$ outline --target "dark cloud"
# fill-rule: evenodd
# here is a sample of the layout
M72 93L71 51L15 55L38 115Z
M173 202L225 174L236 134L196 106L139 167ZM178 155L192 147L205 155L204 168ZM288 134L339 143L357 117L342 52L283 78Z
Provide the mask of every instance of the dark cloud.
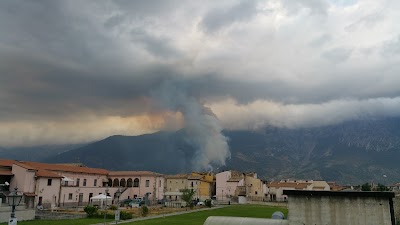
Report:
M283 108L289 117L311 105L321 115L345 102L348 111L340 110L332 113L325 124L352 118L357 114L374 110L383 102L384 106L397 104L397 98L400 94L399 83L399 37L393 33L396 27L396 13L383 9L377 15L375 8L354 6L354 12L343 10L336 4L334 10L330 10L331 4L326 1L204 1L87 1L78 3L70 1L6 1L0 1L0 110L0 126L7 122L7 129L0 130L6 140L12 123L24 122L15 132L23 130L28 127L38 127L39 132L25 137L33 141L48 130L54 131L59 121L83 124L79 119L105 120L110 117L121 117L120 124L126 123L125 118L150 114L161 114L165 111L179 111L179 107L168 107L161 104L155 105L154 96L170 81L186 94L184 99L194 99L197 104L211 104L229 99L245 111L261 102L274 102L260 107L259 114L268 113L269 107ZM276 124L285 127L285 117L255 115L260 121L237 121L240 115L229 121L221 111L218 115L225 124L243 128L246 122L253 124ZM291 123L290 127L310 126L311 117L305 116ZM351 32L345 31L349 21L359 22ZM112 130L97 135L113 134L118 131ZM38 121L43 121L52 124L42 126ZM386 112L373 115L388 115L392 108ZM359 54L366 49L372 49L366 54ZM230 32L218 32L228 28ZM394 5L391 10L396 12Z
M236 22L245 22L252 18L252 17L256 15L257 10L256 6L258 1L254 0L250 0L246 1L242 1L235 5L227 9L225 8L219 9L215 9L207 13L204 17L201 24L207 32L214 32L224 27L227 27L232 24Z

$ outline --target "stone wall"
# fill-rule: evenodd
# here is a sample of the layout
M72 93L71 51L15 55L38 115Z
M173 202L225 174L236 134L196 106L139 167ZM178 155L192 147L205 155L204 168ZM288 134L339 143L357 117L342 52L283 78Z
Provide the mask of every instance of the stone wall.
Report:
M396 223L399 224L400 224L400 194L397 194L394 201L394 207L395 213Z
M15 211L16 217L18 221L31 220L35 219L35 210L33 209L25 209L25 206L17 206ZM1 208L0 206L0 223L7 222L8 222L9 219L11 214L11 207L7 205L3 204Z
M42 211L38 211L36 214L36 219L49 220L58 220L73 219L86 218L86 214L80 213L70 213L60 212Z
M394 197L394 193L376 192L354 192L304 191L288 191L287 193L289 197L288 205L289 217L290 225L299 223L308 224L316 224L320 225L324 224L335 225L342 225L346 224L359 225L392 225L389 200Z

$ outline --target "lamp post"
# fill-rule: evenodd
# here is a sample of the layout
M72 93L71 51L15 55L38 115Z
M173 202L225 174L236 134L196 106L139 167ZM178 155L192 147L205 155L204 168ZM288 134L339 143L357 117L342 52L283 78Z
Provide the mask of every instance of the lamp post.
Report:
M9 221L8 225L16 225L17 223L17 219L15 216L15 207L19 205L22 199L23 195L17 193L18 188L16 187L14 191L12 192L7 196L9 205L12 207L11 217Z
M107 200L108 194L109 188L108 190L108 185L106 185L105 194L106 195L105 202L104 217L104 225L106 225L106 221L107 207Z

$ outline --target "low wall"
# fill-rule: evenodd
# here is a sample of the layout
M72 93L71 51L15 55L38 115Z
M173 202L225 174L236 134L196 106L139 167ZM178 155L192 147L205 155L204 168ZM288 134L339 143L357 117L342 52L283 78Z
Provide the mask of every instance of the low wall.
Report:
M291 191L293 190L285 192L289 197L288 207L289 213L288 218L291 224L299 223L300 222L306 224L319 224L342 225L346 224L359 225L392 225L392 221L390 205L390 200L394 197L394 193L388 192L339 192L317 191Z
M17 206L16 209L15 214L18 221L31 220L35 219L35 210L33 209L26 209L25 206ZM11 207L7 205L6 207L5 204L1 204L3 205L0 208L0 223L6 222L10 219L11 213Z
M58 220L73 219L86 218L86 214L74 213L57 212L45 211L38 211L36 214L36 219L47 220Z
M395 213L396 223L399 224L400 224L400 194L397 194L394 200L394 207Z

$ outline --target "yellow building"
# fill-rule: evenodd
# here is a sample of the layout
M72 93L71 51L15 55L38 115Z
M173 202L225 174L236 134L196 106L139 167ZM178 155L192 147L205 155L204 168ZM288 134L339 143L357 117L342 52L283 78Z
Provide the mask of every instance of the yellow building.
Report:
M195 196L193 197L197 198L202 201L206 199L210 199L215 193L214 187L215 181L215 176L213 173L209 172L192 172L190 176L188 178L188 184L189 188L194 190L195 192Z

